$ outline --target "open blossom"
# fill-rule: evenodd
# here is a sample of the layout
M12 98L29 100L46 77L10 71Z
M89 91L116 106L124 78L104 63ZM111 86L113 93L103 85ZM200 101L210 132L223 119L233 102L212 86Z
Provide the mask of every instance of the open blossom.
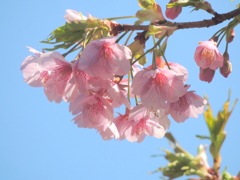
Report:
M132 124L126 128L125 133L125 138L131 142L137 141L139 143L143 141L146 135L148 136L152 136L158 138L162 138L165 134L170 125L170 121L165 114L159 111L150 111L141 105L138 105L133 108L130 112L128 122L129 120Z
M132 93L140 96L143 105L148 108L152 108L156 110L161 108L165 108L166 106L166 101L170 102L174 102L178 100L181 96L185 94L186 90L184 86L184 76L178 76L172 71L168 69L160 68L153 70L143 70L138 72L133 79L132 86Z
M202 114L204 109L204 105L208 102L207 101L196 94L195 95L194 91L188 91L181 97L180 97L178 101L171 103L168 104L168 108L167 113L169 113L176 122L183 122L190 117L197 118L198 116L198 114Z
M112 80L108 79L109 80L104 80L100 78L96 77L95 78L91 78L88 82L91 87L91 90L97 92L101 91L102 95L105 96L108 101L111 102L111 106L114 107L112 108L119 107L124 104L128 109L131 109L131 105L129 101L126 96L127 92L127 88L126 90L127 85L125 84L119 83L119 80L121 79L117 78L117 77ZM121 82L124 81L123 79Z
M178 16L182 11L182 6L181 5L177 5L177 6L170 8L167 7L165 13L166 17L173 20L174 19L178 17ZM176 0L170 0L169 3L172 3L178 1Z
M173 63L169 62L168 64L160 57L157 56L156 59L156 66L160 68L169 69L169 68L174 72L177 76L182 78L184 83L187 81L188 77L188 73L187 69L183 66L177 63ZM152 66L149 66L148 69L152 69Z
M100 134L102 138L102 139L107 140L109 140L113 138L115 139L119 139L119 133L117 128L115 124L111 122L107 122L109 123L99 126L94 127L97 129Z
M73 75L72 63L68 62L64 58L60 53L56 52L50 52L48 53L44 53L38 60L38 64L41 70L43 70L49 72L49 77L46 81L44 85L44 89L45 93L48 98L49 101L54 101L58 103L63 99L68 102L74 100L78 93L77 87Z
M130 121L128 121L129 113L128 111L127 113L123 115L119 113L119 116L115 117L113 121L115 124L118 130L120 136L119 139L120 140L126 139L125 134L125 130L131 126L132 124L132 122Z
M116 39L115 37L108 37L106 38L100 39L92 41L89 44L83 51L80 58L79 64L79 68L81 69L91 76L97 77L101 77L103 79L113 79L115 74L121 76L125 75L129 72L130 68L130 64L129 59L131 59L131 52L129 48L125 46L115 43Z
M73 73L75 78L79 93L84 94L82 95L88 96L90 94L89 89L90 91L90 86L89 81L91 78L90 76L80 69L78 67L78 63L79 59L78 59L74 61L72 65L73 67Z
M68 63L61 54L57 52L41 53L31 48L29 50L38 56L28 56L22 64L21 69L26 82L30 85L35 87L39 87L44 86L44 91L49 101L54 101L60 103L62 99L68 102L73 100L77 96L78 92L75 81L72 71L72 65L69 61Z
M198 66L204 69L209 68L213 70L215 70L219 67L222 67L223 65L223 56L219 51L216 45L216 42L215 42L211 39L212 40L200 42L200 44L196 49L195 53L194 58Z
M70 106L69 109L72 113L74 115L79 114L73 119L76 124L81 127L92 128L95 126L99 126L109 123L107 122L112 122L113 118L113 109L111 105L103 98L99 95L98 94L94 94L87 96L87 97L81 94L79 94L77 98L72 102L70 102Z
M30 47L28 47L30 52L34 53L36 56L31 55L26 57L22 63L20 70L23 71L24 81L30 85L31 86L36 87L40 87L44 86L44 81L48 79L48 72L46 71L42 71L39 67L38 63L38 59L43 53L40 52Z

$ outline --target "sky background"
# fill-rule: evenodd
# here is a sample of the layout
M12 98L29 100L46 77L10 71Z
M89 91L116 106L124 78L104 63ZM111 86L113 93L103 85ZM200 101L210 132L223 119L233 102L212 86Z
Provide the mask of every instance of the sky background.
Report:
M167 164L163 157L152 158L151 155L164 154L159 148L170 148L165 138L159 139L152 137L148 137L141 143L114 140L104 141L96 130L79 128L70 120L74 117L68 111L68 104L63 102L59 104L48 102L42 88L33 88L24 82L20 66L25 57L31 54L25 46L29 46L41 51L46 45L38 42L46 39L47 35L57 28L65 23L64 16L66 9L72 9L81 12L85 15L89 13L98 18L104 18L134 15L139 8L137 1L121 0L94 0L88 1L66 0L43 0L39 1L25 0L9 0L0 2L1 27L1 63L0 70L2 79L0 95L1 100L0 117L0 180L110 180L158 180L162 173L156 173L151 175L147 173ZM230 60L233 64L233 71L227 79L222 77L217 70L214 79L211 83L202 82L198 80L199 69L192 58L199 41L206 41L219 29L229 22L225 22L221 25L209 28L182 30L177 31L170 37L166 54L168 61L178 63L186 67L189 72L188 84L192 84L190 90L194 90L201 96L207 94L216 114L228 97L228 89L232 90L232 102L239 97L240 58L239 54L240 38L240 26L235 29L236 37L229 47ZM221 171L227 166L230 173L236 175L240 169L240 103L235 109L226 127L227 137L221 151L223 157ZM202 114L196 119L191 118L180 124L173 121L169 130L186 150L195 155L199 144L209 144L208 140L198 140L194 135L209 135ZM191 8L185 8L175 22L194 21L211 18L212 16L204 12L200 11L190 13ZM222 1L209 1L218 13L224 13L232 10L240 1L220 0ZM157 0L164 12L167 0ZM116 21L120 23L131 24L137 19L129 19L122 21ZM225 44L224 43L219 48L223 54ZM177 180L187 179L185 177Z

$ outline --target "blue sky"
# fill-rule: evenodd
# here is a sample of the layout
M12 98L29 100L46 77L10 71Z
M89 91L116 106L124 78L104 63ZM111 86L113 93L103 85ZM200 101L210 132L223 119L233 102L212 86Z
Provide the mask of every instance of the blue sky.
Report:
M77 179L86 180L128 180L132 179L145 180L157 180L161 173L151 175L147 173L167 164L163 157L152 158L151 155L158 154L164 154L158 148L170 148L166 139L157 139L149 136L141 144L114 140L106 141L102 140L100 135L94 130L78 128L71 120L73 116L68 112L68 104L64 102L60 104L50 103L45 96L42 88L34 88L27 85L23 80L20 66L25 57L31 54L25 46L29 46L41 51L46 45L38 42L44 40L51 31L65 23L63 17L66 9L73 9L84 14L89 13L98 18L104 18L134 15L136 11L140 9L137 4L137 0L133 1L126 0L118 1L103 0L81 1L72 0L32 1L28 0L16 1L0 1L2 22L1 31L1 46L2 64L0 68L2 76L1 90L0 129L0 180L64 180L68 179L73 180ZM232 101L239 97L240 86L239 82L240 72L238 68L240 64L239 58L240 26L235 29L236 37L229 47L230 60L233 64L233 72L227 79L222 77L217 70L213 81L209 84L198 80L198 68L195 63L193 57L195 49L200 41L208 40L222 25L211 28L180 30L173 34L168 43L167 55L168 61L178 63L186 67L189 72L188 84L191 84L191 90L195 90L201 96L207 94L216 114L227 98L228 90L232 90ZM227 166L230 174L237 174L240 169L239 165L240 155L240 145L239 140L240 134L239 103L226 126L227 136L221 152L223 160L221 170ZM169 129L184 148L193 154L196 154L198 144L210 144L204 140L199 140L194 137L196 134L209 135L202 115L197 119L190 118L186 122L179 124L173 121ZM200 11L190 13L191 9L187 7L176 21L180 22L210 19L211 15ZM213 0L212 7L219 13L224 13L232 10L239 1L222 0L221 3ZM167 0L157 0L164 12ZM128 24L134 23L135 18L117 22ZM218 48L224 53L224 44ZM187 178L178 178L182 180Z

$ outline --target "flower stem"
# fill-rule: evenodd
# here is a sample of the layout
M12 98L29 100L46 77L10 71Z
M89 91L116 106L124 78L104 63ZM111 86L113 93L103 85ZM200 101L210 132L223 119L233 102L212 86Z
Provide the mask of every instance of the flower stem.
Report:
M126 46L128 42L134 31L131 31L131 32L128 37L125 43L123 44Z
M155 43L153 47L149 49L139 57L133 62L130 64L133 65L135 63L144 56L148 53L154 50L157 46L158 45L159 45L162 40L162 38L158 40L157 43Z
M129 31L127 31L123 33L116 41L117 44L128 32Z
M136 18L135 14L134 16L129 16L117 17L109 18L105 18L108 20L112 20L123 19L132 18Z

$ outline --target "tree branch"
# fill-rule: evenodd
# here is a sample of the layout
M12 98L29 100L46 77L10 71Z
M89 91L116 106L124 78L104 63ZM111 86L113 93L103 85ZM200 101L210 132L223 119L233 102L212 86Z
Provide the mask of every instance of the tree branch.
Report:
M217 14L211 19L199 21L191 22L182 22L182 23L166 21L160 21L154 24L156 25L165 26L169 26L174 27L172 26L177 26L178 30L179 29L200 28L205 27L209 28L208 27L216 25L222 23L222 22L233 18L239 15L240 15L240 8L236 9L227 13L221 14ZM118 24L113 29L113 34L117 34L123 32L123 31L127 31L140 30L147 31L149 30L149 26L147 25L132 25L122 24L124 25Z

